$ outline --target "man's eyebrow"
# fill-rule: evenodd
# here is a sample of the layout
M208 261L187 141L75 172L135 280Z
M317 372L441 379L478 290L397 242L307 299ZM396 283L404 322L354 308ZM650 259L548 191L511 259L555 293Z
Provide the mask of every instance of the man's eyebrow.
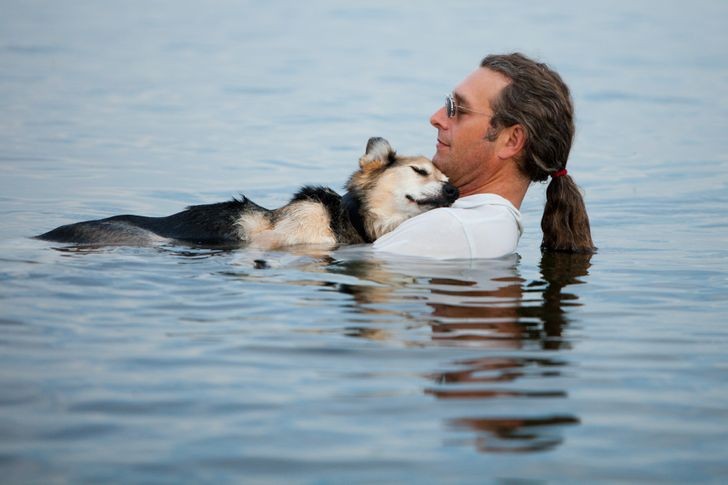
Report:
M456 92L452 93L454 99L456 102L456 104L466 108L470 107L470 103L460 94Z

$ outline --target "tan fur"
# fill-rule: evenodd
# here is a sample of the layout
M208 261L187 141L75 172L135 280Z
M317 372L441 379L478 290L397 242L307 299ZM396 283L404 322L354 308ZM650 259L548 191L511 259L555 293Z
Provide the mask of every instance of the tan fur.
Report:
M336 238L330 227L330 218L326 208L315 202L298 202L283 207L276 212L275 218L280 221L271 228L257 233L250 238L251 247L263 249L271 249L302 244L309 244L333 247L336 243Z
M237 221L238 233L242 241L251 242L263 232L271 229L272 225L268 217L262 213L247 213Z
M371 173L377 170L385 167L386 163L385 159L379 158L374 158L369 154L364 154L359 160L359 164L361 169L366 172Z

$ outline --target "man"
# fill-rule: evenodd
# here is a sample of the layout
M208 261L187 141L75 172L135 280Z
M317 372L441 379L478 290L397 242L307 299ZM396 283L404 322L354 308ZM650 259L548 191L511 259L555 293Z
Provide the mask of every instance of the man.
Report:
M483 59L479 68L463 80L446 99L446 104L431 116L430 122L438 130L437 151L433 158L435 164L460 191L460 198L451 207L433 210L409 220L373 243L375 250L391 253L446 259L461 258L496 258L515 252L522 229L519 209L531 182L545 180L551 175L542 222L543 238L542 249L573 252L594 252L589 222L581 194L565 168L574 134L573 107L568 88L557 73L519 53L504 55L492 55Z

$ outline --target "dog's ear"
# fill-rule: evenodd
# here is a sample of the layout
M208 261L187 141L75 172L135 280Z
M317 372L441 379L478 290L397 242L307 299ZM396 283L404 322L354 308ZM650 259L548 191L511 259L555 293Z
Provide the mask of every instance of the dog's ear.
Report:
M394 161L396 154L386 139L379 137L373 137L368 140L365 153L359 160L360 167L364 170L371 170L383 167Z

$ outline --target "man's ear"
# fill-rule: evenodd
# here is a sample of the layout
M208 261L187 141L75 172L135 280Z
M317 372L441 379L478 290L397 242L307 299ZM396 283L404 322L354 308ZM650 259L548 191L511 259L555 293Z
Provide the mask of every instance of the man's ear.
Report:
M502 129L498 136L500 144L498 151L498 157L502 159L515 158L523 151L527 139L527 135L522 125L516 123L515 125Z

